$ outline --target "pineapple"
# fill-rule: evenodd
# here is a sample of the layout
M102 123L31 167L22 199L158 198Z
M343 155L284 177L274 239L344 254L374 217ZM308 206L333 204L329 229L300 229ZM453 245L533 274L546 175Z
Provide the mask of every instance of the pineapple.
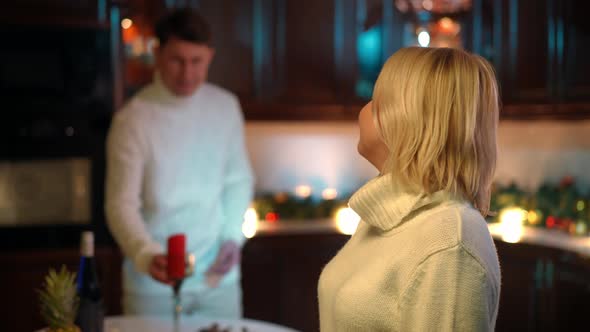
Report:
M76 274L68 271L64 265L61 269L58 274L54 269L50 269L48 274L45 278L43 289L39 290L39 294L41 307L41 315L48 326L48 332L80 332L80 330L74 323L79 304L79 299L77 295L75 282Z

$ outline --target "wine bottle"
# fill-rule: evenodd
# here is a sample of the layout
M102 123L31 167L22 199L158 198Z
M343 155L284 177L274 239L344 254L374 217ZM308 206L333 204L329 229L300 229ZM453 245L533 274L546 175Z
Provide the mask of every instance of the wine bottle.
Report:
M84 231L81 236L81 254L79 270L77 277L77 291L80 301L79 309L77 314L76 323L83 332L103 332L104 318L104 311L101 291L100 289L94 254L94 234L89 231Z

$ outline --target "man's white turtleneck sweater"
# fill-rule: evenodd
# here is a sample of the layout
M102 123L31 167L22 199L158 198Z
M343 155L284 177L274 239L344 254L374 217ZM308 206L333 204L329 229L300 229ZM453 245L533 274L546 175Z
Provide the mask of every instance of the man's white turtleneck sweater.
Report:
M183 283L183 290L195 289L203 285L204 273L216 257L220 244L226 240L233 240L240 244L244 241L241 231L243 215L251 200L253 179L244 143L243 120L238 100L231 93L206 82L190 97L177 97L170 93L156 76L155 82L142 90L115 116L108 136L107 151L106 213L109 228L126 256L124 267L124 290L131 293L170 294L170 287L154 281L147 273L151 257L155 254L163 253L168 235L184 232L187 236L187 251L194 253L197 257L195 276ZM227 275L222 282L239 282L239 266Z
M386 175L372 180L352 196L349 205L362 219L355 234L323 270L318 287L321 331L493 331L498 311L500 291L500 268L494 244L485 222L480 213L467 203L453 199L441 192L428 196L395 191L391 177Z

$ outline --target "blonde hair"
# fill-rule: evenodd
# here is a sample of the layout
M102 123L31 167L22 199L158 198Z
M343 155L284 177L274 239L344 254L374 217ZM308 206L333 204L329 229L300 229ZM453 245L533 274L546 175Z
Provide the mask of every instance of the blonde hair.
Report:
M485 217L489 211L490 191L496 164L497 150L496 135L499 112L499 96L494 70L484 58L460 50L447 48L424 48L413 47L401 49L389 58L382 69L375 86L373 96L374 120L382 138L390 151L381 174L391 173L396 184L403 185L409 189L430 194L442 190L470 201Z

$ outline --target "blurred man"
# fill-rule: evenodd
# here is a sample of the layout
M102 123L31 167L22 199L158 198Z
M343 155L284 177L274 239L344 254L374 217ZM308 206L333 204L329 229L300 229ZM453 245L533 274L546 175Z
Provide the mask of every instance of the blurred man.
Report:
M107 143L106 213L109 227L125 256L123 271L123 307L126 314L171 314L173 310L171 283L166 271L167 261L164 248L168 237L176 233L184 233L187 237L187 250L196 256L196 272L182 284L182 298L185 311L225 317L241 317L240 250L243 239L241 228L244 213L252 197L253 179L243 139L243 119L238 99L226 90L206 82L209 66L214 56L209 25L195 10L182 9L171 13L158 22L155 30L160 43L156 53L156 73L153 83L143 89L114 117Z

